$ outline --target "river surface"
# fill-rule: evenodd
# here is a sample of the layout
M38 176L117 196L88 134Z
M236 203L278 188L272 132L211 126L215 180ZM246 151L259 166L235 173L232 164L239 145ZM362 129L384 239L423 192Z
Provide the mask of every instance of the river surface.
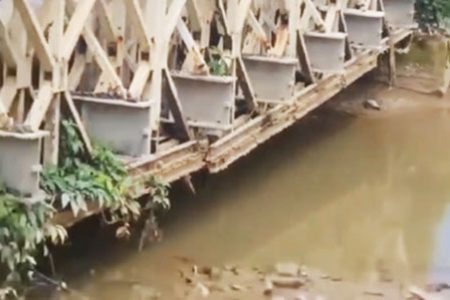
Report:
M280 261L294 261L349 280L368 281L386 277L405 282L450 281L450 110L439 108L378 117L351 116L329 110L320 112L297 124L221 174L207 177L195 197L176 191L173 196L173 209L163 218L164 240L139 253L129 245L99 238L103 234L92 232L90 241L75 244L59 270L72 287L92 299L139 299L131 287L135 283L156 288L163 293L162 299L170 299L180 257L188 258L200 264L216 265L233 264L245 266L269 266Z

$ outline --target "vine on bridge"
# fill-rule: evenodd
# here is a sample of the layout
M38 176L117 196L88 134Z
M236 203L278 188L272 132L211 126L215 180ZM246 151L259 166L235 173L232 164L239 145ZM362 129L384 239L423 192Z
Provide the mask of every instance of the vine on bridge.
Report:
M130 192L136 184L128 178L126 169L122 161L105 146L96 145L94 151L89 157L86 153L74 123L62 120L60 161L59 166L45 169L42 175L41 187L47 196L43 201L30 204L0 185L0 299L4 299L10 296L16 296L17 289L33 280L38 257L48 255L47 243L60 244L65 242L68 236L65 228L52 222L56 212L70 209L75 217L93 210L101 212L106 223L118 225L116 233L119 238L130 237L130 223L138 220L141 210L155 209L159 208L170 209L168 190L169 186L154 178L142 183L150 187L151 192L150 196L152 205L146 204L143 208Z

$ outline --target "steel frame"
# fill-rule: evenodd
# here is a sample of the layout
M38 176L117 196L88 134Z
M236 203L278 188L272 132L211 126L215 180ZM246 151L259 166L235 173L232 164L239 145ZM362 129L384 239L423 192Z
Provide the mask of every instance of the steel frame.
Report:
M172 180L206 166L212 171L220 170L253 148L266 138L248 138L256 134L250 128L271 128L265 122L282 123L281 129L266 129L274 134L326 100L340 88L338 81L350 82L374 66L374 58L396 42L401 35L410 31L388 23L384 17L379 48L371 45L350 46L345 14L348 9L364 14L382 16L386 12L382 0L216 0L58 0L2 0L0 6L0 155L9 153L3 142L6 136L20 139L25 136L33 136L38 145L43 138L42 165L57 165L59 153L59 125L62 118L72 118L77 125L87 150L92 151L91 138L110 141L115 151L127 155L131 174L166 173L157 162L179 171L165 177ZM212 74L210 67L213 47L228 69L226 74ZM231 154L226 146L240 141L250 144L237 153ZM8 170L0 163L0 180L7 182ZM168 107L170 122L161 117L163 107ZM334 50L330 52L319 45L325 40ZM38 169L34 163L23 168L30 171ZM108 127L121 128L120 135ZM120 117L125 110L128 115L126 120ZM183 84L180 80L191 80L190 84ZM97 107L94 117L90 107ZM321 61L333 66L320 65ZM165 144L174 145L167 150ZM218 88L208 90L205 86ZM207 139L214 134L214 140Z

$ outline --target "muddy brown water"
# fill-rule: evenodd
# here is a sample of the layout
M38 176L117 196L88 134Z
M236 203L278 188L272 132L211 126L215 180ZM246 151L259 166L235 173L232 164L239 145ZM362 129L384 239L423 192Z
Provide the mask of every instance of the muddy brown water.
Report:
M133 247L101 238L101 232L89 234L94 241L78 243L71 248L70 253L59 266L59 271L72 287L90 299L145 299L135 287L155 288L164 294L162 299L170 299L181 257L188 258L202 265L215 265L234 264L244 266L268 266L280 261L293 261L316 268L340 278L364 282L385 277L405 282L450 281L450 110L440 108L413 111L403 114L387 115L382 117L350 116L332 111L322 111L294 126L221 174L208 177L195 197L180 192L173 195L173 210L163 218L164 236L163 242L151 246L141 253L134 251Z

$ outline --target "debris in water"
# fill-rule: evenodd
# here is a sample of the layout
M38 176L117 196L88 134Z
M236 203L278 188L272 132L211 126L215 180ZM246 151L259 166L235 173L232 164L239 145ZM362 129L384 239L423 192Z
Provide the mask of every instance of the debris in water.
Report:
M263 294L266 296L268 296L272 295L274 287L273 283L272 282L272 281L266 279L265 282L264 290Z
M445 290L450 290L450 285L446 283L440 283L436 284L429 284L426 288L427 291L430 292L441 292Z
M282 288L288 288L297 289L303 286L304 285L304 281L300 278L296 277L295 277L273 276L268 278L273 284L274 286Z
M329 279L332 281L336 282L340 282L344 280L343 279L339 277L330 277Z
M160 292L155 289L151 287L144 286L139 284L137 284L132 286L133 296L135 296L131 298L136 299L155 300L161 299L162 296Z
M183 280L186 284L191 284L193 283L193 279L191 277L187 276L183 270L179 270L179 275Z
M408 299L417 300L444 300L443 298L438 295L434 293L429 293L424 290L417 287L412 287L410 288L409 289L409 293L411 297Z
M192 268L192 272L194 275L198 275L199 271L198 273L198 266L197 265L193 265Z
M232 266L228 265L224 267L224 270L228 271L232 273L237 276L240 274L240 273L237 266Z
M368 99L370 100L366 100L363 104L364 108L369 109L380 111L381 110L381 106L380 106L379 102L373 99Z
M215 267L202 267L201 269L200 267L199 273L207 276L212 280L219 280L222 276L222 271L219 269Z
M238 284L233 284L230 286L232 290L237 291L243 291L245 288L242 286Z
M363 295L364 294L365 295L379 297L383 297L385 296L383 292L375 291L364 291Z
M119 239L123 239L125 240L130 238L131 234L130 230L130 226L129 223L125 223L125 225L119 227L116 231L116 237Z
M229 290L228 287L221 283L214 282L209 284L208 287L211 292L227 292Z
M198 282L195 287L195 289L199 292L202 297L208 297L210 293L210 291L203 283L199 282Z
M277 263L275 267L276 273L281 276L295 277L299 275L300 273L300 268L298 264L294 263Z

